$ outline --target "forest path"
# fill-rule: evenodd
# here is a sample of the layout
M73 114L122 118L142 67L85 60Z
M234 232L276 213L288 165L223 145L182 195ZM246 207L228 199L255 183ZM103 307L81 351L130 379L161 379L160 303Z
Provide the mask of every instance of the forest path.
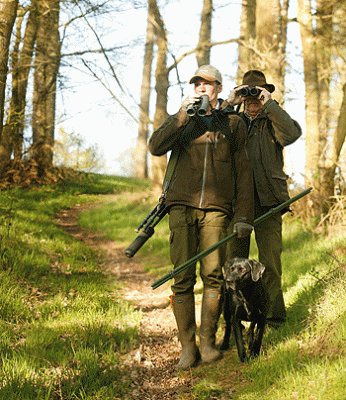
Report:
M143 316L139 328L139 335L137 344L134 350L122 356L123 360L123 367L126 371L126 376L130 378L132 390L128 399L153 400L176 399L181 396L185 399L194 399L190 388L197 383L192 381L192 373L177 373L173 367L179 360L181 348L177 336L177 330L169 299L171 292L169 282L154 290L150 286L157 279L145 272L143 266L134 259L130 259L125 256L123 246L116 242L105 238L102 234L81 228L78 224L78 214L99 206L93 202L92 204L77 205L60 213L57 217L58 224L66 231L77 239L82 241L92 248L101 250L105 253L105 257L102 261L102 269L107 271L110 279L114 279L121 284L120 296L124 299L130 301L135 308L141 310ZM103 199L102 204L106 201L116 201L117 194ZM198 316L200 310L196 310Z

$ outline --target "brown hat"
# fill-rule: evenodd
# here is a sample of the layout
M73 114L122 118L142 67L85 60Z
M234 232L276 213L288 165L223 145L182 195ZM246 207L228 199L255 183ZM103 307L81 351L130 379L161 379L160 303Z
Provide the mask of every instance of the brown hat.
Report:
M272 84L268 84L266 81L265 75L261 71L257 70L249 70L245 74L244 73L242 85L255 86L263 87L266 89L271 93L275 91L275 86Z
M206 80L211 82L216 81L222 84L222 76L220 72L214 67L210 65L203 65L197 69L194 75L190 80L189 83L194 83L197 78L202 78Z

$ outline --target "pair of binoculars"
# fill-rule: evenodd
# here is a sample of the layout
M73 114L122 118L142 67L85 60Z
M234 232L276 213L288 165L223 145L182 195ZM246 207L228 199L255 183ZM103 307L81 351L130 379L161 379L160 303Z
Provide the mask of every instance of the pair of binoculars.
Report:
M198 103L189 104L186 111L189 116L193 116L196 115L201 117L206 115L208 111L209 105L209 99L208 95L203 95L202 97L201 95L201 99Z
M257 88L252 86L247 86L249 87L245 87L239 90L239 94L243 97L247 97L251 96L252 97L256 97L260 94L261 90Z

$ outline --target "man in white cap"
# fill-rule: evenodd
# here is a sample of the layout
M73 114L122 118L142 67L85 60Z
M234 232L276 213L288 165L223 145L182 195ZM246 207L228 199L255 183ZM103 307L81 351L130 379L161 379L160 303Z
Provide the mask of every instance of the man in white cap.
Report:
M232 218L236 221L234 228L240 238L251 234L253 221L253 187L251 165L245 149L246 125L228 104L217 97L222 90L222 75L216 68L210 65L204 65L197 69L190 81L194 86L195 94L184 99L178 112L167 119L152 135L149 141L149 150L153 155L161 156L177 146L179 150L179 158L172 177L166 198L166 203L169 208L170 246L170 256L175 268L216 243L226 236L229 223ZM200 345L198 349L196 342L196 328L194 286L196 282L196 265L176 275L172 289L171 302L179 333L179 337L182 347L182 354L176 369L187 369L197 364L201 360L205 364L221 359L221 354L215 345L217 325L221 310L223 281L222 267L225 261L225 248L221 247L202 259L200 263L200 273L203 284L203 293L201 317L201 325L199 329ZM189 115L187 111L192 104L196 106L204 95L208 95L209 103L205 116Z

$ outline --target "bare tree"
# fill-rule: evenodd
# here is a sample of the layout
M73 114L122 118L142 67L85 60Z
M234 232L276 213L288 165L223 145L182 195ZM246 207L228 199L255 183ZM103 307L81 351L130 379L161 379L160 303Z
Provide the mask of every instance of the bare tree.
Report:
M155 0L154 8L156 41L157 45L157 58L155 75L156 81L155 87L156 95L156 105L153 126L154 130L158 129L168 116L167 111L167 94L169 86L167 63L167 39L165 26L161 16L160 11ZM159 157L152 157L152 178L155 185L161 186L162 184L167 164L167 157L166 155Z
M305 87L306 154L305 179L307 185L313 185L315 189L313 212L316 216L327 213L331 204L329 200L334 194L334 183L335 173L342 147L345 140L346 131L344 115L345 111L345 86L343 90L344 96L339 111L339 117L337 124L330 106L331 102L330 94L333 75L337 75L336 82L334 77L333 87L337 86L341 78L345 84L344 73L336 74L336 66L342 59L342 52L346 42L344 37L343 48L339 49L346 12L344 2L337 1L318 1L315 14L310 0L298 0L298 6L299 12L298 17L302 42L304 65ZM333 68L332 62L333 58L337 60ZM334 124L335 129L331 129Z
M284 99L284 84L286 60L287 26L288 20L287 16L288 12L289 0L269 2L266 0L243 0L242 10L239 55L239 61L238 80L248 69L257 69L261 70L265 73L268 80L276 84L276 99L281 103Z
M139 117L139 126L136 150L136 178L148 178L148 156L147 145L149 124L150 120L149 115L149 110L151 87L151 80L153 56L153 51L155 35L155 17L154 13L155 5L155 0L148 0L148 10L147 21L146 36L145 49L143 63L143 72L142 76Z
M32 126L33 134L33 157L37 165L38 176L44 176L53 165L53 153L54 139L56 96L56 84L60 61L60 41L58 28L60 7L59 0L46 0L48 1L38 3L39 17L39 25L37 37L35 61L33 108Z
M199 40L197 45L196 54L197 62L198 66L210 64L211 40L212 17L213 5L212 0L203 0L203 7L201 15L201 22L199 36Z
M250 69L250 60L254 58L255 53L253 49L256 37L256 0L243 0L242 3L241 13L240 28L240 35L238 49L238 62L237 81L238 85L240 85L242 77L247 70Z
M13 29L14 24L17 13L18 5L18 0L9 0L0 2L0 139L1 141L2 134L4 115L5 93L6 82L7 78L8 64L9 50L11 34ZM2 146L0 141L0 160L6 153L6 149ZM2 166L0 163L0 176L2 173Z
M12 94L8 111L6 124L3 132L2 143L6 151L6 155L2 158L1 162L5 164L9 163L12 153L14 157L14 164L18 165L22 158L23 148L24 120L26 98L29 72L31 68L31 65L38 25L38 20L36 0L33 0L28 10L27 10L23 9L18 16L15 43L11 56L12 62ZM29 15L27 21L23 41L20 33L22 29L23 18L29 10Z

